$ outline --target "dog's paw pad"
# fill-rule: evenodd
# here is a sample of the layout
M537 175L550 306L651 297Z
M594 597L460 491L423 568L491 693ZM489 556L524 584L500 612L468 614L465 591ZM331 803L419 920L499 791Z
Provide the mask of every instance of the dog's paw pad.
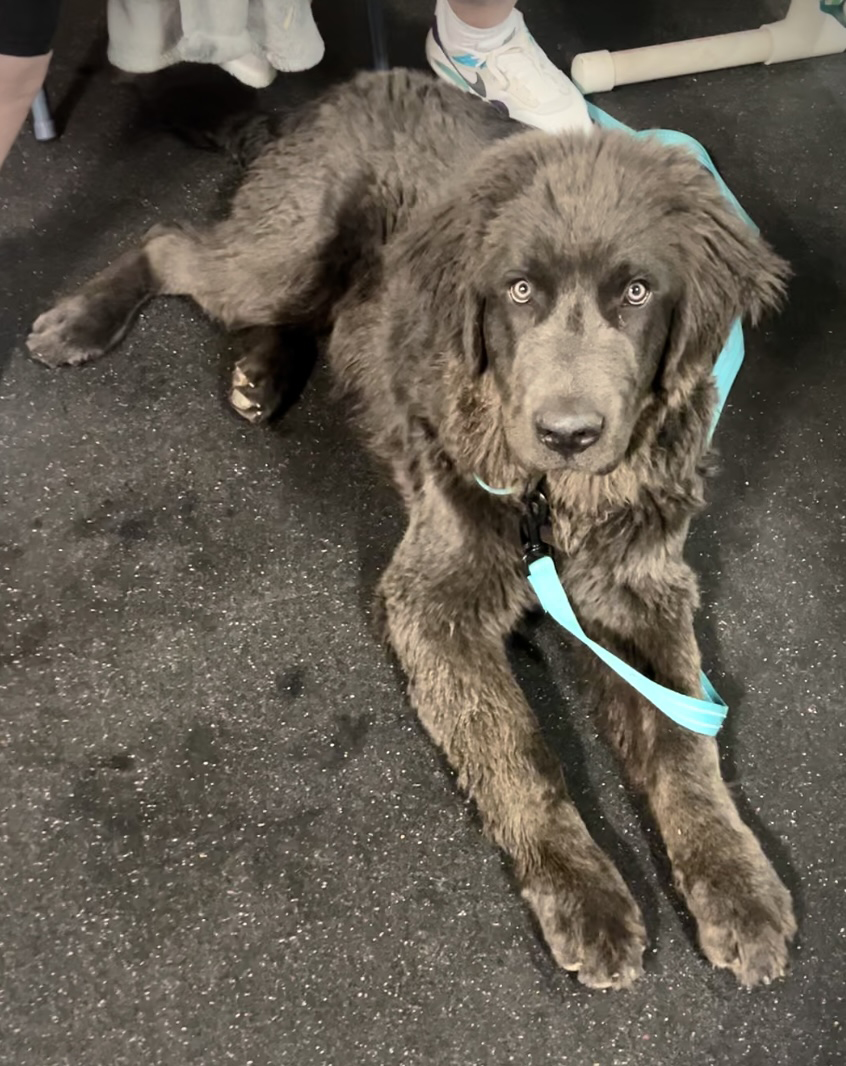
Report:
M26 341L27 347L33 358L53 368L65 365L78 365L102 354L107 349L105 345L86 335L85 325L88 319L88 305L83 297L75 296L61 301L54 307L37 318Z

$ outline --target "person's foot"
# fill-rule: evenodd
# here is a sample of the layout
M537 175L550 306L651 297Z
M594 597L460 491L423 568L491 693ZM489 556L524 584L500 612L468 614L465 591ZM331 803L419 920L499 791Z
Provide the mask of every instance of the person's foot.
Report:
M527 30L521 14L515 10L512 15L516 26L501 46L485 52L451 49L448 42L443 40L436 20L427 37L426 54L429 64L439 77L506 110L511 117L528 125L553 133L569 130L590 130L592 125L585 101L571 81L552 63Z
M236 78L244 84L253 88L264 88L271 84L276 75L276 71L271 65L266 58L255 53L248 53L233 60L220 63L221 68Z

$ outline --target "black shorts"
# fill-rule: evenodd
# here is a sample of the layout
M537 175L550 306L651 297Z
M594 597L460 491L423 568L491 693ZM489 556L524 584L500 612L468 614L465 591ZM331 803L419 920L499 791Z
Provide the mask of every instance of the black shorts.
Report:
M58 20L61 0L0 0L0 55L27 57L44 55L50 51Z

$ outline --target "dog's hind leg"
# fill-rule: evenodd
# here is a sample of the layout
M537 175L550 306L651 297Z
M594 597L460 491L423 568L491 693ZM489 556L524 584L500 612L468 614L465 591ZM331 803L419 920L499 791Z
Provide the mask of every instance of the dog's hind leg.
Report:
M196 280L204 275L202 258L203 245L193 233L176 228L156 226L148 233L140 247L124 254L71 295L60 299L56 305L36 319L26 343L34 358L52 367L82 364L103 355L122 340L142 306L157 294L194 295L190 278L192 269Z
M41 315L35 322L26 343L32 357L52 367L81 364L105 353L122 339L138 311L158 290L144 247L124 254L73 295L62 299L50 310Z
M158 294L191 296L210 314L225 321L240 317L244 326L252 321L247 307L243 316L235 315L240 291L250 289L245 280L244 257L229 253L225 243L215 239L215 229L204 236L178 227L155 226L147 235L141 247L126 253L84 285L77 293L64 298L37 319L27 340L27 346L34 358L52 367L81 364L102 355L119 343L127 332L140 308Z
M53 367L82 364L107 352L123 338L140 308L155 295L178 295L191 297L203 310L232 330L257 325L305 322L318 317L320 263L308 240L303 240L303 256L294 255L273 241L266 245L245 238L238 226L226 221L201 233L177 226L156 226L149 232L140 248L125 254L72 295L64 298L37 319L26 343L33 357Z

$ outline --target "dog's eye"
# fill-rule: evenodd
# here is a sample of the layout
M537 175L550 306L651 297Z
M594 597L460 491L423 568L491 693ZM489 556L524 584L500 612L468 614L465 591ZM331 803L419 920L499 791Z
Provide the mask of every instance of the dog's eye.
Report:
M509 293L510 297L515 303L524 304L530 300L532 293L531 284L523 278L513 282L509 287Z
M651 296L651 291L645 281L641 280L635 280L628 285L624 297L624 302L634 307L642 306L648 301Z

